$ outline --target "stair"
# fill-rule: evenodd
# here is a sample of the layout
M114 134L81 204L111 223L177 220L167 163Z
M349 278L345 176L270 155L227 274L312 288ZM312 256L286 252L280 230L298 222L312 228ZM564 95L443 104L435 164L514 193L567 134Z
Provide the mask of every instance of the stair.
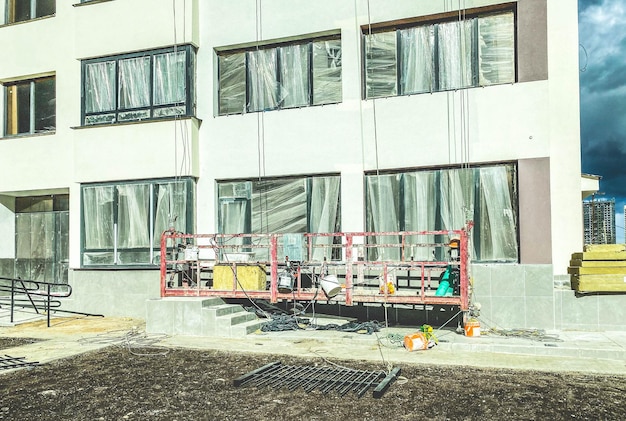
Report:
M216 337L242 337L259 329L263 322L253 313L248 312L240 305L227 304L221 298L213 297L209 298L197 297L168 297L164 298L147 300L146 327L147 333L156 333L172 335Z

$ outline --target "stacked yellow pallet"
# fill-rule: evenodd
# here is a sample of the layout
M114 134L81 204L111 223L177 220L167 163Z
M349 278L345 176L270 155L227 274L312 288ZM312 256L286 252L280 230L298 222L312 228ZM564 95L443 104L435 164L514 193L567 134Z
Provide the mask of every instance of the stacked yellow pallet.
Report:
M605 245L586 245L583 253L573 253L568 270L571 280L571 285L573 289L579 292L626 292L626 244L607 244Z

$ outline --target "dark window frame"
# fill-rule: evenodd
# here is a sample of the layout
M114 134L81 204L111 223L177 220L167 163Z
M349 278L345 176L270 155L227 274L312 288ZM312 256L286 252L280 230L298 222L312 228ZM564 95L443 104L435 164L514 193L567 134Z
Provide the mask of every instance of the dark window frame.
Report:
M45 6L45 0L30 0L28 15L27 16L18 18L16 14L15 6L19 0L5 0L6 7L4 21L6 25L17 24L54 16L56 15L56 0L47 0L50 2L53 10L49 13L44 11L38 12L40 3Z
M278 42L269 44L258 45L244 48L237 48L225 50L216 50L217 80L217 111L216 115L220 116L252 113L324 105L334 104L342 102L342 97L338 101L316 102L315 92L314 67L314 43L328 41L338 41L341 45L341 34L324 36L299 39L295 41ZM301 45L307 45L307 55L308 103L303 105L293 106L284 106L284 99L281 99L281 90L283 89L281 77L281 59L280 48L290 46L298 46ZM254 110L250 108L251 85L249 75L250 64L249 63L249 53L261 50L276 50L276 90L275 94L278 99L276 106L265 109ZM245 78L245 93L244 106L242 111L232 112L222 112L220 105L220 100L222 93L222 84L220 78L220 57L225 57L234 55L236 54L244 54ZM343 72L339 79L340 84L343 79Z
M195 212L196 180L192 177L182 177L180 178L166 178L133 180L97 183L86 183L81 185L81 204L80 208L81 220L80 251L81 259L81 268L114 268L118 269L139 268L154 268L159 266L158 257L152 258L153 262L127 263L116 262L118 258L114 256L114 263L85 263L85 255L89 253L125 252L148 253L152 256L158 253L159 248L153 243L157 241L155 232L154 242L146 247L123 248L114 243L113 248L86 248L85 188L108 187L113 188L113 215L114 223L118 222L120 207L118 186L143 185L152 185L152 200L156 199L157 190L153 187L163 183L186 182L185 203L185 233L193 233L195 229ZM148 210L148 222L153 221L157 207L157 201L153 201L153 207ZM115 233L110 234L115 237ZM147 225L146 229L151 228Z
M189 44L183 45L101 57L81 60L81 126L94 126L126 123L140 121L156 121L169 118L188 117L194 117L196 112L195 83L197 49ZM163 54L185 52L185 97L184 101L158 105L154 103L154 65L155 57ZM150 61L149 79L149 105L131 108L121 108L119 100L119 63L124 60L141 58L148 57ZM114 62L114 110L86 112L87 93L86 89L87 77L86 67L92 64ZM171 115L155 116L155 111L172 107L185 107L184 113ZM148 117L120 119L120 114L127 112L148 112ZM112 120L101 121L91 123L87 122L88 117L106 117L113 116Z
M361 91L363 100L380 98L450 91L518 82L518 54L517 17L517 6L515 2L498 5L490 6L462 11L448 12L430 16L425 16L390 22L384 22L361 26L361 64L362 82ZM479 69L480 65L478 57L479 53L478 41L479 29L478 21L474 26L471 47L474 60L472 68L472 85L466 87L440 88L439 53L438 31L439 25L454 22L463 22L471 20L506 14L511 12L513 16L513 63L514 69L513 82L508 82L482 85L480 81ZM434 26L434 44L433 81L431 90L426 92L402 92L401 75L402 66L401 41L400 31L411 28ZM368 96L367 73L367 37L371 35L389 32L396 32L396 40L395 64L396 72L396 94L373 96Z

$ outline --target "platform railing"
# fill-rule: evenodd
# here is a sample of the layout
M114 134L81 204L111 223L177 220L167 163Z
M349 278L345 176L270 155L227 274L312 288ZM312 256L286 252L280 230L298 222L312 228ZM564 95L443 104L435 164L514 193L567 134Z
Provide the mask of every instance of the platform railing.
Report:
M219 296L225 298L263 298L275 303L280 300L317 301L334 301L350 306L360 302L406 304L454 305L464 311L469 309L469 233L472 226L471 221L460 230L389 232L302 233L303 245L295 250L286 243L288 234L189 234L167 231L161 237L161 296ZM448 268L458 272L458 285L453 295L436 293L442 275ZM341 284L341 294L328 298L320 287L320 281L328 274L335 275ZM241 270L255 266L255 276L260 272L260 283L251 286L241 282ZM294 278L292 288L281 288L282 275L289 270ZM452 257L452 240L456 241L457 256ZM387 280L392 282L393 288L387 288ZM233 279L224 283L224 275ZM428 254L428 258L416 258Z

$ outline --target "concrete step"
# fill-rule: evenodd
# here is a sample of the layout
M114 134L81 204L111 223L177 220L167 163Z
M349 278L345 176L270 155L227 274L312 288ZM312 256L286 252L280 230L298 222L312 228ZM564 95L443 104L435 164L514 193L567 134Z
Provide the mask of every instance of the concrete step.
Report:
M222 304L203 308L203 311L213 317L219 317L234 313L240 312L244 310L241 305L227 304Z
M257 318L255 314L246 311L242 309L242 311L221 316L215 319L215 335L221 337L232 337L234 332L239 331L236 329L232 329L236 326L242 324L252 321L257 321Z
M259 330L265 321L266 320L256 319L241 323L231 326L231 337L244 337L249 334L251 334Z

